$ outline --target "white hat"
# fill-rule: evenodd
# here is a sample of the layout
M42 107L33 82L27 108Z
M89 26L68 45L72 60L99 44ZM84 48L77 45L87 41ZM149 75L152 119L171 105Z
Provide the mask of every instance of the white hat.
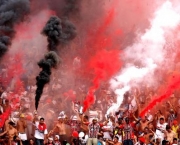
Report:
M78 120L77 116L73 116L72 119L73 120Z
M59 115L58 119L64 119L66 117L64 111L63 111L59 113Z
M63 111L62 110L59 114L59 116L64 115L66 113Z
M80 132L79 135L80 138L84 137L85 133L84 135L84 132Z
M53 139L54 138L50 137L47 139L53 141Z
M59 141L59 136L60 135L56 135L54 136L58 138Z

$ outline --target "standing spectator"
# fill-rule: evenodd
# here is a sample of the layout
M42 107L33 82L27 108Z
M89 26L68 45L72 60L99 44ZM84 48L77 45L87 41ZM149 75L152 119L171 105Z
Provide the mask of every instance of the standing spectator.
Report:
M23 113L22 115L21 113L20 118L17 122L17 130L19 134L20 139L22 140L22 144L25 145L27 145L27 136L25 130L27 128L27 124L25 118L23 117L25 117Z
M12 122L7 123L9 124L9 125L8 129L4 132L0 134L0 136L2 136L6 134L8 137L8 145L11 145L13 141L15 136L18 136L18 133L16 129L14 128L15 124Z
M124 138L123 145L133 145L132 139L133 129L131 125L128 117L125 118L124 132Z
M171 126L172 130L173 131L176 133L176 138L178 138L178 132L179 128L177 120L174 120L173 123L172 128Z
M66 129L64 121L65 117L64 113L62 112L61 112L59 117L58 118L58 122L55 126L53 130L53 134L54 132L58 132L58 133L60 137L60 141L62 145L63 143L63 141L66 140Z
M176 138L176 133L172 131L170 126L168 125L166 126L165 139L171 143L172 144L173 143L173 139Z
M36 126L35 135L34 134L35 140L36 145L44 145L46 142L47 134L48 134L45 122L44 123L44 118L41 117L38 123L37 121L35 125Z
M93 119L91 125L90 123L88 127L89 131L89 137L87 141L87 145L97 145L98 141L98 139L97 139L100 127L100 126L97 121L98 121L97 118L95 118Z
M161 143L164 138L164 134L166 129L167 122L166 124L165 121L163 117L161 117L159 122L157 123L156 132L156 139L159 138L160 140Z

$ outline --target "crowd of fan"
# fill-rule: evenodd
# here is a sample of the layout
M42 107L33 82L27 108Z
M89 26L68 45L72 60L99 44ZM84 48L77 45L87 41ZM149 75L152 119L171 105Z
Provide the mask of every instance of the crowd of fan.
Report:
M51 101L44 100L44 107L38 111L31 112L30 109L34 102L27 99L31 95L26 92L23 93L19 103L20 107L14 107L13 103L14 99L8 100L6 97L9 92L5 92L1 89L0 109L1 113L5 112L10 108L13 110L8 119L4 123L0 129L0 144L5 145L17 145L15 144L24 145L41 145L45 144L50 145L66 145L70 144L75 145L97 145L122 145L120 144L129 145L146 145L144 144L153 145L172 145L178 144L180 132L179 121L179 115L180 99L177 92L171 95L169 99L160 103L146 113L144 117L139 117L139 114L152 98L157 96L151 91L138 91L137 87L134 91L125 93L123 102L119 109L114 112L107 113L107 109L111 106L114 99L113 97L113 93L102 88L100 92L95 94L99 96L95 104L90 107L86 112L82 113L82 108L79 101L72 101L72 105L68 99L66 101L70 104L66 104L68 109L63 108L64 105L58 104L58 100Z
M136 87L122 96L124 99L118 110L111 109L107 114L107 110L116 102L116 95L112 92L108 90L109 86L106 84L101 84L101 87L95 92L96 102L86 112L82 112L82 103L86 96L91 82L91 77L85 80L80 76L75 76L71 67L69 68L64 65L62 70L52 74L51 82L45 87L39 105L38 111L33 111L35 91L36 89L34 78L35 74L30 74L22 78L25 90L20 94L13 94L13 82L17 79L13 77L9 88L0 87L0 145L34 145L41 145L45 144L50 145L66 145L70 144L75 145L97 145L122 145L120 144L129 145L137 144L135 145L173 145L178 144L180 135L180 127L179 123L180 119L180 92L176 91L166 100L157 104L142 117L139 116L141 111L147 106L150 101L158 97L155 92L158 91L143 85L140 89ZM7 113L10 108L11 110L11 114ZM5 78L7 75L0 74ZM79 58L75 61L79 62ZM73 90L69 90L69 88L73 88Z

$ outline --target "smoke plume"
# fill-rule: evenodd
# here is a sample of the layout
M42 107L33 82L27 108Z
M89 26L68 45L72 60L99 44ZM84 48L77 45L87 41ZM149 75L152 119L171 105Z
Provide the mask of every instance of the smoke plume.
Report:
M11 43L12 38L13 38L15 33L14 28L15 24L16 24L23 20L27 14L28 14L30 9L30 5L29 0L1 0L0 3L0 57L1 57L7 52L8 48L8 47Z
M158 8L154 14L154 18L150 22L150 28L146 29L145 33L138 33L135 41L132 45L125 48L124 53L124 57L125 67L121 71L118 76L111 80L111 86L115 91L117 95L119 100L119 104L121 104L123 99L122 92L121 90L127 91L133 86L139 86L143 84L143 83L149 86L153 86L154 88L158 86L161 80L163 80L162 76L163 72L167 71L172 68L171 65L174 59L175 53L172 52L170 56L168 52L173 48L169 44L169 38L173 33L173 32L177 27L180 21L180 18L177 9L173 7L172 3L166 0L163 5ZM156 72L157 70L161 70L161 75L159 76ZM121 88L118 87L121 86Z
M59 44L63 44L68 42L68 41L73 39L76 35L76 29L74 25L68 20L67 19L62 21L57 17L53 16L48 21L42 32L46 37L47 35L48 45L48 49L50 52L45 55L44 59L40 60L38 64L41 69L42 67L42 70L36 78L37 84L36 82L37 87L35 99L35 104L36 110L37 110L40 98L43 92L43 87L44 89L45 84L49 83L50 79L51 72L51 68L56 68L60 60L58 55L58 51L57 47Z
M38 63L39 67L43 69L42 70L38 76L36 78L37 84L36 82L37 87L35 99L35 104L36 110L37 110L40 98L43 92L43 87L44 89L45 84L49 83L50 79L51 72L51 68L55 68L57 65L59 61L58 55L53 51L50 51L50 52L46 54L44 59L40 60Z

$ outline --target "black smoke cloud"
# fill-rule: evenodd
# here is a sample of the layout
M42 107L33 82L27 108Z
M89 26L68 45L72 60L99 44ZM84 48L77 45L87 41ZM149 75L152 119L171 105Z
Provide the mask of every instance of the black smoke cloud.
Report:
M40 98L43 92L43 87L44 89L45 84L49 83L50 79L51 72L51 68L55 68L59 62L59 58L56 52L52 51L50 51L50 52L46 54L44 58L38 62L39 67L43 69L42 70L36 78L37 83L36 84L37 86L35 100L35 104L36 110L37 110Z
M57 17L53 16L55 17L51 17L44 28L42 32L42 34L48 37L47 39L48 41L48 50L57 51L57 45L59 45L59 43L66 43L70 40L74 39L76 36L76 29L75 27L68 19L64 18L62 20Z
M11 43L11 41L13 38L15 33L14 28L15 24L16 24L24 20L26 14L27 15L30 11L30 4L29 0L0 0L0 57L1 57L7 52L8 48L8 47Z
M42 32L42 34L46 36L47 38L48 44L48 48L49 52L38 64L41 69L42 67L42 70L36 78L37 84L36 82L37 87L35 99L35 107L37 111L38 107L39 101L43 92L43 89L46 84L50 81L51 69L51 68L55 68L58 64L60 59L58 55L57 56L58 51L57 46L60 44L68 43L71 40L75 38L76 34L76 29L75 27L69 20L65 19L61 20L61 19L55 16L52 16L48 21Z

